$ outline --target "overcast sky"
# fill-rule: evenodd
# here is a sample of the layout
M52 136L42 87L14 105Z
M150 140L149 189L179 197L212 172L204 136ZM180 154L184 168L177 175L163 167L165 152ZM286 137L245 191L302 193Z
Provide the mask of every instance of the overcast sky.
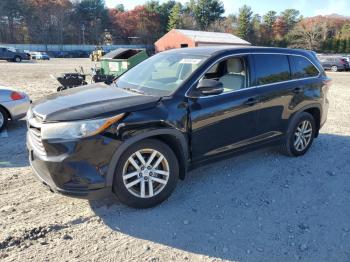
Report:
M225 14L237 13L240 6L246 4L252 7L253 11L256 13L263 14L270 10L274 10L279 12L285 9L290 8L294 8L300 10L303 16L325 15L330 14L336 13L342 15L350 16L350 0L221 0L224 4L226 12ZM142 4L146 2L146 0L126 0L122 1L118 0L105 0L108 7L114 7L118 4L122 3L128 11L138 5ZM188 2L188 0L181 0L178 2L184 3ZM167 0L160 0L161 3Z

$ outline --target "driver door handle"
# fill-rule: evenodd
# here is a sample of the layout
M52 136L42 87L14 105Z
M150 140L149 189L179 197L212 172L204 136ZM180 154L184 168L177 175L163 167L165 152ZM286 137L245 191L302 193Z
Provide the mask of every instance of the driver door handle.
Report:
M302 89L303 88L297 87L292 91L296 94L298 94L302 92L304 90Z
M250 98L244 102L245 105L252 106L258 103L260 101L256 98Z

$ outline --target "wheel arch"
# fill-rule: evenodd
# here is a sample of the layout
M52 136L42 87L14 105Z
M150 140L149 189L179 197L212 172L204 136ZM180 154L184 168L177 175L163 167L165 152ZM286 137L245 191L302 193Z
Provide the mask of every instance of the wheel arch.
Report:
M0 108L4 109L4 110L7 114L9 119L12 119L12 117L11 113L7 108L0 104Z
M165 128L161 128L141 133L126 140L120 145L114 153L110 162L107 173L106 182L106 187L112 187L114 177L115 169L120 158L127 148L128 148L133 144L142 140L151 138L153 139L157 139L166 144L173 150L179 162L180 173L179 175L180 179L184 179L186 174L188 163L188 155L189 157L188 149L188 145L186 137L179 131L175 129Z
M319 132L320 128L321 116L321 110L317 107L310 107L312 108L308 108L303 111L304 112L306 112L312 115L315 121L316 127L315 138L318 137Z
M322 110L321 109L321 105L317 104L310 104L310 105L303 107L294 113L292 117L290 119L289 123L293 122L292 121L299 113L306 112L312 115L314 118L316 126L316 129L315 138L317 138L319 133L321 120L321 114ZM288 132L290 131L289 129Z

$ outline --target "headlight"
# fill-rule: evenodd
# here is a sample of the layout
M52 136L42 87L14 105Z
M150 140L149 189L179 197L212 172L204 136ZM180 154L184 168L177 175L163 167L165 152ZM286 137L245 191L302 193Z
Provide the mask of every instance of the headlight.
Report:
M61 139L68 140L87 137L95 135L100 133L119 120L125 115L120 113L119 115L109 118L90 120L79 121L65 122L51 123L43 124L41 128L41 133L42 139Z

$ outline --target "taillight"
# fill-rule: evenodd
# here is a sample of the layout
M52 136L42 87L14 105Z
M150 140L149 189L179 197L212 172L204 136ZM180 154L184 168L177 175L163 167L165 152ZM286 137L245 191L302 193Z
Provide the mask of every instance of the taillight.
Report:
M11 94L11 96L10 96L12 100L19 100L24 98L25 97L21 94L15 91L14 90Z

